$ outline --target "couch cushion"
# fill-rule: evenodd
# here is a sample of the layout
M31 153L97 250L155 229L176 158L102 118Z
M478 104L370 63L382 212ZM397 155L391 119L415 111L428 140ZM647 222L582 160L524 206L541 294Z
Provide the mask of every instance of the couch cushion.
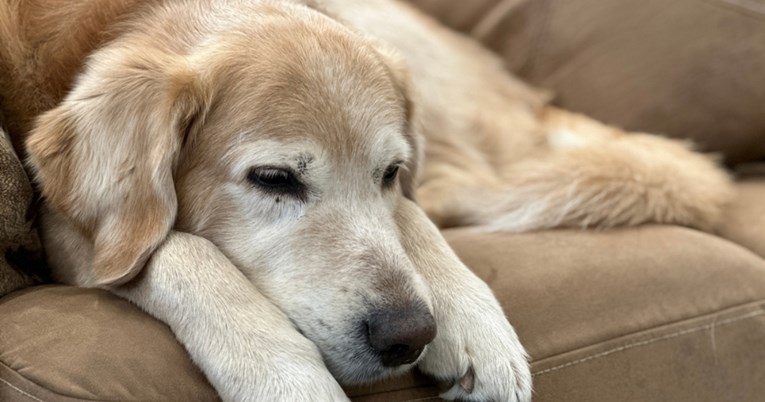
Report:
M724 223L720 229L720 235L747 248L765 258L765 178L761 177L744 178L736 184L737 196L733 203L727 208Z
M446 236L467 264L492 286L534 359L536 401L653 400L708 401L730 400L754 401L764 394L765 360L765 262L751 252L726 240L691 230L667 226L650 226L636 229L601 232L557 231L529 234L478 234L465 230L446 231ZM0 300L0 360L40 388L79 398L135 400L148 396L200 395L210 399L209 387L189 363L167 329L127 303L99 291L55 287L15 294ZM410 375L381 384L347 390L355 401L424 401L435 397L438 388L422 375ZM0 381L0 399L10 399L16 392L4 388ZM91 301L82 306L57 299L84 298ZM59 349L52 360L39 351ZM23 391L42 396L29 383ZM44 297L24 300L38 292L50 293ZM14 383L0 369L0 380ZM82 313L98 307L99 314Z
M711 235L688 229L670 226L647 226L642 228L594 232L558 231L523 234L496 234L476 235L467 230L449 231L448 238L463 260L488 282L507 309L510 318L518 327L519 335L536 361L631 333L702 316L752 302L765 301L765 261L740 246Z
M590 115L602 121L634 131L643 131L693 139L706 151L724 152L729 163L736 163L765 157L765 116L761 105L765 104L765 86L759 84L765 65L765 14L756 2L719 0L553 0L543 1L521 0L411 0L416 4L448 24L470 34L501 55L510 69L520 77L535 85L550 89L557 95L556 102L561 107Z
M666 226L650 226L636 229L599 232L555 231L530 234L476 234L464 229L446 231L446 236L463 260L490 284L505 308L533 359L535 401L635 401L658 400L689 401L758 401L765 392L765 368L762 364L765 358L765 261L737 245L713 236L683 228ZM354 390L358 402L406 401L435 395L435 390L426 388L425 380L408 385L418 391L413 395L401 387L407 383L394 381L370 388Z
M678 227L652 226L635 229L590 233L564 231L519 235L502 234L475 236L466 231L450 233L449 238L464 260L484 277L496 291L534 360L532 368L535 377L536 401L648 400L709 401L729 400L756 401L765 393L765 365L765 261L737 245L710 235Z
M63 286L38 286L13 293L0 300L0 401L23 401L40 400L49 401L86 400L155 401L161 400L212 401L218 399L215 392L165 325L151 318L128 302L101 290L76 288Z

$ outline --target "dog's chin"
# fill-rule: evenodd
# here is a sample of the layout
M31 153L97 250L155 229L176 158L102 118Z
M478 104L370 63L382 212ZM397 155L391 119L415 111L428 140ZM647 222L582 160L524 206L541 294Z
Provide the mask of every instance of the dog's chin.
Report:
M389 378L402 375L410 371L419 361L426 352L426 349L415 362L395 367L387 367L382 365L379 357L372 350L365 350L352 353L346 353L332 356L332 353L323 353L325 362L330 371L340 384L345 385L359 385L368 384L381 381Z

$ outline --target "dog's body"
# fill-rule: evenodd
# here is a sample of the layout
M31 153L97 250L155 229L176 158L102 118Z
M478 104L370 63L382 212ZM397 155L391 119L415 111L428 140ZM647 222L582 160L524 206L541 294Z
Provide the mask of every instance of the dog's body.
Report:
M373 381L417 365L424 371L453 384L443 396L476 400L529 400L530 378L522 347L488 288L460 263L419 207L410 200L416 195L423 209L441 226L476 224L495 230L529 230L560 226L601 227L659 221L711 229L730 193L726 177L709 160L672 141L646 135L627 135L581 117L545 107L543 96L513 79L489 53L395 1L309 0L310 8L292 1L181 0L89 0L75 4L59 0L13 1L0 5L0 73L4 122L19 147L24 143L46 202L43 221L44 241L57 278L76 285L105 285L168 324L225 400L328 400L345 398L335 379L348 383ZM388 348L391 338L413 350L403 354Z

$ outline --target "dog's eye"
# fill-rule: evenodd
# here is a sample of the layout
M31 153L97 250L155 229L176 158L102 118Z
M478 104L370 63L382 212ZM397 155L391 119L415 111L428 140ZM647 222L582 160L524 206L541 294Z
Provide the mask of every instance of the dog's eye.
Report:
M295 176L290 170L272 167L257 167L250 169L247 177L248 181L261 189L279 194L283 194L300 196L304 193L305 187Z
M384 187L390 187L394 182L397 176L399 169L399 164L393 164L388 167L385 171L382 178L382 182Z

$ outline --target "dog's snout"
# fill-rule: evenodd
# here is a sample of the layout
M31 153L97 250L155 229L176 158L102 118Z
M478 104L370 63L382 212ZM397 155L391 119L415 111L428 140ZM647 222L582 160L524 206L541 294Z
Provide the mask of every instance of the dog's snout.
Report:
M423 307L389 309L372 314L367 322L367 326L370 346L379 354L383 366L392 367L413 363L420 355L424 349L436 336L436 326L435 321L428 309Z

